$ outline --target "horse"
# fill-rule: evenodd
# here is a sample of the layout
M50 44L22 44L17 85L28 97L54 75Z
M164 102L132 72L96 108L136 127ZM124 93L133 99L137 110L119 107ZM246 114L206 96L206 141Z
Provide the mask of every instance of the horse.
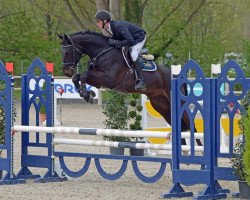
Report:
M145 94L149 99L154 109L160 113L167 123L171 125L171 98L170 94L171 86L171 70L165 67L158 65L156 71L143 71L143 74L146 85L146 91L137 91L134 89L136 78L133 69L128 67L122 54L121 49L110 46L108 43L109 38L99 33L87 30L78 32L68 35L58 35L61 40L62 51L63 69L64 75L72 79L72 80L77 88L80 92L85 83L99 88L103 87L123 93L136 93ZM88 55L90 59L87 71L82 74L76 74L76 67L79 61L84 55ZM182 131L190 130L190 124L188 115L185 112L182 118ZM185 87L184 91L186 94L187 90ZM81 86L79 83L80 79Z

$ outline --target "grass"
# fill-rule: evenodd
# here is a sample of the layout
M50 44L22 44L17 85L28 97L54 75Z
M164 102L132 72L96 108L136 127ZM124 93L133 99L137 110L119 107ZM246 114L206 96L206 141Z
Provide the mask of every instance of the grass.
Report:
M14 90L14 99L17 100L21 100L21 90Z

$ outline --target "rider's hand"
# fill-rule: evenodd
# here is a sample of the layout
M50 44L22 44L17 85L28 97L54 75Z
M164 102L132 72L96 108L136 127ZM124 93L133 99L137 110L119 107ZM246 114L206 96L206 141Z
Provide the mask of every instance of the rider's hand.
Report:
M109 45L117 47L120 47L120 44L119 46L118 41L113 39L109 39L108 42Z

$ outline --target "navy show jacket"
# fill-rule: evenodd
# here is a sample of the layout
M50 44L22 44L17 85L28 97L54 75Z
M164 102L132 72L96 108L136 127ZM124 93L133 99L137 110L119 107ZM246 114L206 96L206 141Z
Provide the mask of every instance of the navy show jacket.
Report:
M136 25L126 21L118 20L111 20L110 23L110 27L113 34L112 38L119 41L116 42L121 46L133 46L142 41L145 39L146 31L145 33L144 29Z

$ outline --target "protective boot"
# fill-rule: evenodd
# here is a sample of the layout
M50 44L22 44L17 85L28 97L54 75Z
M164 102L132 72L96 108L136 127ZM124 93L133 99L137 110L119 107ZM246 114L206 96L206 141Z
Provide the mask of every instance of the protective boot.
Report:
M86 84L82 84L84 85L81 85L78 91L80 96L86 100L88 103L90 99L90 92L86 90Z
M139 57L134 63L134 67L136 75L136 81L135 90L138 91L145 91L146 89L146 87L143 76L142 67L141 68Z

